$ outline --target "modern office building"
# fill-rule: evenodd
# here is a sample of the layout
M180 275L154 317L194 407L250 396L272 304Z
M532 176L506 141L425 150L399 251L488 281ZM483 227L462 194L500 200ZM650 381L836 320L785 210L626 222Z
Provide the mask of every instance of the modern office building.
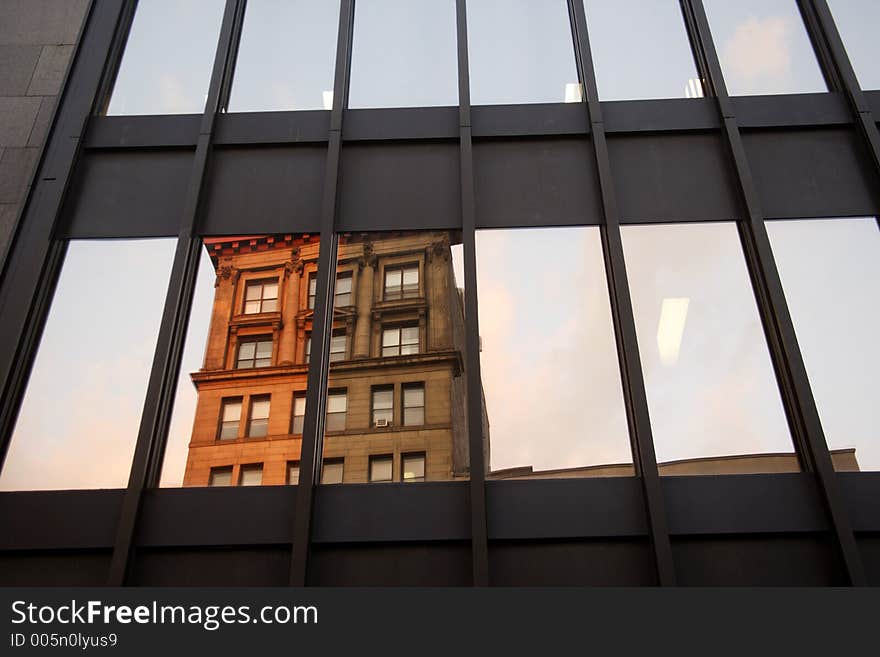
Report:
M866 0L505 0L290 0L80 0L11 0L0 5L0 208L4 224L0 308L0 584L47 585L845 585L880 585L880 417L875 401L880 323L880 66L880 8Z

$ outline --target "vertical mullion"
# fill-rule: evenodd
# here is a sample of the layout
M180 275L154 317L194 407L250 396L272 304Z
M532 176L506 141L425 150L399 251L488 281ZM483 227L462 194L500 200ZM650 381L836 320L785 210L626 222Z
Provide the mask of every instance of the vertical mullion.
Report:
M300 458L300 478L297 487L289 581L290 586L306 586L315 486L319 479L319 470L322 458L326 392L329 374L329 353L332 328L333 300L338 241L335 231L338 179L341 150L343 118L347 101L353 34L354 0L341 0L337 44L334 85L323 193L316 292L311 339L312 345L307 382L306 403Z
M622 382L635 465L638 471L646 506L651 542L660 586L675 585L675 573L662 490L653 442L652 432L635 327L635 323L626 272L618 212L604 127L590 47L585 13L582 0L569 0L569 8L579 74L584 87L585 106L590 124L590 136L597 168L604 218L600 227Z
M466 0L456 0L457 54L459 102L460 180L463 249L465 276L465 358L467 418L469 449L469 477L471 524L472 570L473 586L489 586L488 541L485 480L486 466L484 452L482 389L480 366L475 234L475 201L471 118L470 113L469 70Z
M825 439L768 237L759 199L732 104L727 92L702 0L686 0L690 4L711 76L724 126L724 132L736 172L740 194L747 216L746 220L737 222L756 299L790 427L802 461L808 470L813 471L822 494L850 582L854 585L865 585L865 575L849 517L844 503Z
M173 403L174 389L178 377L199 260L199 238L194 235L211 147L212 136L219 104L220 91L229 62L229 56L234 24L241 0L227 0L214 61L208 96L203 114L182 213L177 246L169 283L128 483L122 503L108 579L108 586L121 586L125 584L138 517L145 487L156 484L161 467Z

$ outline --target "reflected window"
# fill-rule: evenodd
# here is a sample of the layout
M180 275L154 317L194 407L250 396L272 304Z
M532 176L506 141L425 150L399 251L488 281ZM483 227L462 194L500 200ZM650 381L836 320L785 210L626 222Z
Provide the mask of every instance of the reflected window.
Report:
M728 92L731 96L744 95L789 94L827 91L827 87L798 8L796 0L739 0L733 3L726 0L703 0L716 48L721 64Z
M880 442L876 433L880 422L880 408L876 401L876 379L880 366L880 348L876 339L880 332L880 305L876 302L880 283L880 230L874 217L859 218L770 221L767 227L788 305L834 467L838 470L880 470Z
M631 226L621 228L655 448L661 474L718 474L795 471L799 469L736 226L732 223Z
M405 482L418 482L425 481L425 454L420 453L418 454L403 454L401 458L402 470L402 480Z
M876 37L877 31L880 26L880 4L873 0L827 0L828 4L852 65L862 89L871 90L880 90L880 43Z
M327 404L326 427L326 431L343 431L346 429L347 411L347 392L343 390L341 391L333 391L328 394Z
M352 276L351 272L346 272L348 273L338 275L336 280L335 291L335 297L334 301L335 307L339 307L350 306L352 303Z
M241 417L242 405L241 399L224 400L222 407L222 412L219 434L218 438L222 440L229 439L234 439L238 437Z
M420 426L424 424L425 410L425 405L424 384L420 383L416 384L407 384L402 387L403 405L403 422L404 426Z
M272 338L267 336L261 338L253 339L240 343L238 350L238 356L236 364L236 369L245 369L271 366L271 361L273 346Z
M232 486L232 480L233 470L232 466L228 466L224 467L215 467L210 470L209 486L213 487L224 486Z
M369 482L389 482L393 481L393 459L392 455L382 455L380 456L371 456L369 460Z
M407 326L401 327L387 328L383 330L382 343L382 353L383 357L415 354L419 353L419 326Z
M204 111L225 4L224 0L204 0L197 2L182 2L178 0L152 0L138 2L107 110L107 115L150 115L200 113Z
M299 485L300 467L300 461L292 461L288 463L287 472L287 485Z
M674 0L583 0L588 25L590 45L595 67L600 100L623 100L668 98L703 97L703 87L696 68L680 5Z
M309 274L308 301L308 309L315 309L316 293L316 288L317 284L316 273Z
M393 423L393 411L394 391L393 387L385 386L372 389L372 422L373 426L378 428L391 426Z
M322 465L321 482L323 484L343 484L344 459L325 459Z
M311 350L312 344L312 340L311 335L307 335L306 339L304 351L304 363L307 364L310 362Z
M434 0L358 0L355 4L355 14L349 98L349 108L448 106L458 106L458 92L455 2Z
M262 464L255 464L251 465L242 465L240 469L239 482L239 486L258 486L262 484L263 474L263 468Z
M485 393L491 467L489 478L630 476L634 474L599 228L548 228L523 230L481 230L476 233L481 373Z
M250 411L247 430L247 437L265 437L268 433L268 424L270 408L270 396L258 396L251 399Z
M245 291L245 295L244 314L256 314L270 312L276 312L278 308L278 283L277 279L271 279L269 280L252 281L247 283Z
M345 360L346 356L346 335L343 331L342 333L335 333L331 336L330 353L329 358L330 362L335 362Z
M409 298L414 298L419 296L419 270L418 265L409 265L405 266L393 267L386 268L385 273L384 300L399 300Z
M0 475L0 490L24 490L124 488L127 483L150 374L176 243L174 239L70 241ZM212 443L215 438L219 404L206 422Z
M306 397L305 393L295 393L294 396L293 403L292 422L291 433L299 435L303 434L304 419L305 415Z
M473 105L580 102L582 94L575 63L572 35L566 0L469 0L467 4L468 38L471 101Z
M339 0L247 0L228 108L232 112L276 111L332 109L334 75L339 14Z

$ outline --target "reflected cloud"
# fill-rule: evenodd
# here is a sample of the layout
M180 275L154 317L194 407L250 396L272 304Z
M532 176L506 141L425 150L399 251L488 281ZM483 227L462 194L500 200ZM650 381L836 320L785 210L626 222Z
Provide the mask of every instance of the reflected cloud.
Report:
M736 27L730 37L726 39L722 47L722 58L727 64L725 72L737 87L747 87L784 89L788 87L788 80L791 75L791 40L795 26L791 17L779 16L768 16L761 18L750 16L747 20Z

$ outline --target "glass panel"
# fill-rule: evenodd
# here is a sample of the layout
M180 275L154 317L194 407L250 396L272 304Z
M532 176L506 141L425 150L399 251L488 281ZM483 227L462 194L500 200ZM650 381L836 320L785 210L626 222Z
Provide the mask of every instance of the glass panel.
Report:
M880 24L880 4L873 0L827 0L851 63L857 75L861 88L871 90L880 89L880 42L876 37Z
M417 455L404 455L402 458L402 477L403 481L411 482L424 481L425 469L425 457L422 453Z
M736 227L733 223L624 226L622 234L656 453L661 474L715 474L794 471L799 470Z
M292 431L293 434L302 434L303 432L306 398L304 394L296 394L294 397Z
M208 486L211 467L235 466L235 482L241 465L263 463L263 485L284 485L287 480L288 462L300 460L302 417L294 418L294 394L306 395L308 366L305 361L306 338L313 321L307 307L309 278L317 269L319 242L314 236L284 234L278 235L213 237L205 239L199 267L160 485L164 487ZM265 298L267 291L277 297L281 321L277 330L278 315L243 317L236 312L244 306L246 296L256 294L256 303ZM241 404L242 421L227 429L221 423L221 400L230 398ZM246 351L253 354L253 366L272 370L237 371L238 343L251 345ZM260 397L271 401L259 403Z
M126 241L71 241L68 249L0 477L0 490L123 488L127 485L174 254L176 239ZM218 404L214 414L215 432L220 409Z
M584 0L591 49L596 73L600 100L623 100L665 98L703 97L703 87L698 75L679 3L674 0Z
M351 108L450 106L458 106L458 92L455 3L450 1L426 0L358 0L355 4L355 16L349 104Z
M321 484L338 484L343 482L343 478L344 462L341 460L325 460L322 466Z
M210 472L209 486L232 486L232 467L223 467L221 468L212 468Z
M241 466L240 477L240 486L258 486L262 484L262 465L254 465L250 466Z
M331 337L330 354L330 361L333 362L345 360L346 342L346 334L336 335Z
M634 474L599 228L555 228L551 229L480 231L476 234L481 366L490 434L491 478L630 476Z
M880 422L880 408L876 400L876 379L880 366L880 348L876 337L880 334L880 305L877 301L880 284L880 233L875 217L826 220L781 221L766 222L788 304L834 466L838 470L880 470L880 441L876 432Z
M393 457L389 455L388 456L374 457L370 457L370 469L369 478L370 482L389 482L393 480Z
M308 110L332 108L333 86L339 14L339 0L247 0L244 20L228 108L232 112Z
M323 457L327 460L342 459L345 463L345 483L365 483L371 480L370 456L378 455L392 459L383 467L382 480L401 479L398 467L402 453L428 454L429 469L423 476L432 481L467 479L469 467L465 393L463 291L460 236L456 231L399 231L339 235L337 273L351 274L352 306L334 309L334 331L347 330L349 360L330 363ZM423 303L386 303L388 283L399 291L406 281L419 281L421 271ZM405 412L397 408L406 393L412 407ZM407 359L399 358L402 343Z
M827 87L795 0L739 0L733 3L726 0L703 0L723 72L729 95L750 95L824 92Z
M309 292L308 309L314 309L315 305L316 291L317 279L312 275L309 280Z
M562 0L469 0L467 8L471 100L473 105L577 102L581 100L581 89L575 63L572 35L566 2Z
M204 111L225 4L225 0L151 0L138 2L131 29L106 113L110 115L146 115L200 113Z

